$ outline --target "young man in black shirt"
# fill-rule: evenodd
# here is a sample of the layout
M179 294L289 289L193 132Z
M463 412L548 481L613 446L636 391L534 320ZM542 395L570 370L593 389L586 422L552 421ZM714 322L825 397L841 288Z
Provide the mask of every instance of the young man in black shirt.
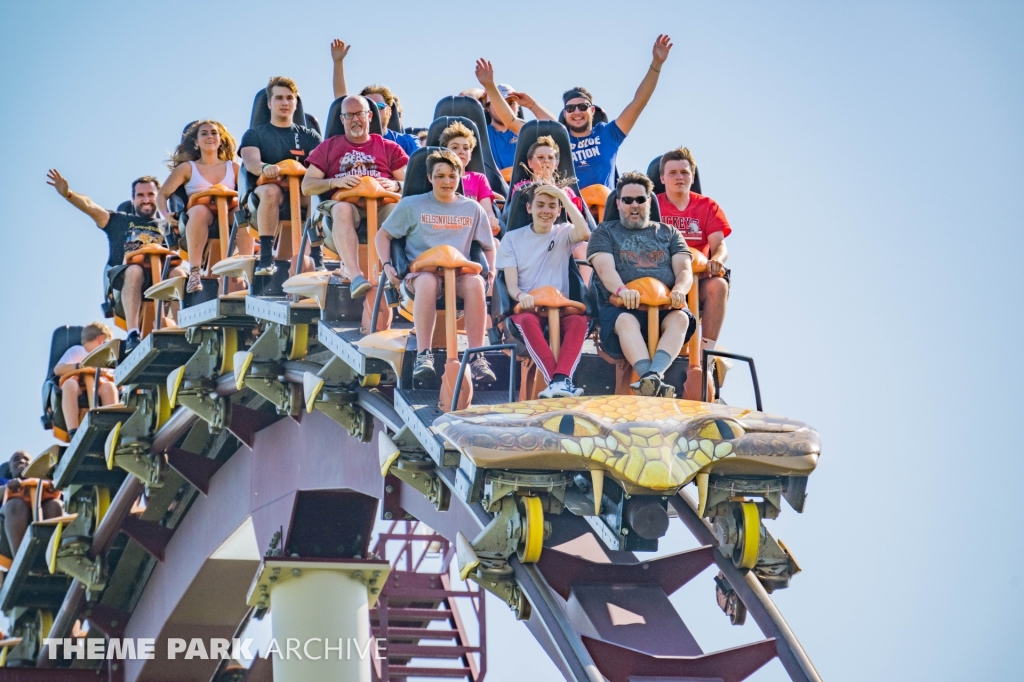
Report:
M297 106L298 88L294 81L288 78L278 76L270 79L266 89L271 122L246 131L241 140L239 152L253 190L250 196L250 222L257 228L260 238L260 258L255 275L268 275L273 273L273 243L279 228L279 214L282 206L286 204L285 192L280 185L272 183L254 186L261 175L271 180L281 177L277 163L287 159L293 159L305 164L307 156L323 139L315 130L293 123L293 115ZM308 199L303 198L303 203L308 204ZM292 218L298 223L299 216Z
M105 210L85 195L70 191L67 180L55 169L50 169L47 183L74 206L88 215L107 236L109 249L108 259L104 271L105 290L119 292L128 334L126 341L126 351L131 352L141 340L140 331L141 306L145 289L150 286L148 270L138 265L124 265L125 253L149 244L165 245L165 235L158 222L156 203L159 181L150 175L141 177L132 182L132 202L134 214Z

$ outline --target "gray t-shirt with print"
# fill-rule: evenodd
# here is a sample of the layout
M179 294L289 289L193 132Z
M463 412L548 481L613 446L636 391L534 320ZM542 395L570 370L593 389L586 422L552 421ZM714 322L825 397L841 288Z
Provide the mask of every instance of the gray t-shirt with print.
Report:
M518 288L526 293L543 286L553 286L567 296L569 292L569 259L575 246L570 236L573 226L569 223L555 224L549 233L537 234L529 225L507 232L501 241L496 255L496 267L500 270L510 267L517 268Z
M451 245L468 257L473 241L479 242L484 250L493 250L494 242L488 217L479 203L458 195L453 203L437 202L432 192L401 199L381 227L394 238L406 237L405 248L406 257L411 261L432 247L443 245Z
M685 254L688 260L692 257L681 233L673 227L657 222L651 222L642 229L628 229L617 220L600 223L592 233L587 252L587 260L591 262L596 254L605 253L612 255L616 271L625 284L644 277L654 277L670 288L675 285L675 276L671 261L675 254ZM600 300L605 303L611 296L597 277L597 283Z

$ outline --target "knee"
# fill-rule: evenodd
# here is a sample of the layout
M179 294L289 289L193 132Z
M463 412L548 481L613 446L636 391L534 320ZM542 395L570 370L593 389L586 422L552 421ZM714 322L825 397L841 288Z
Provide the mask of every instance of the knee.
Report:
M728 293L729 286L727 281L721 277L712 277L701 280L700 287L701 298L711 302L717 302L724 301Z
M257 192L260 198L261 205L265 203L270 207L280 206L283 200L283 191L278 185L273 184L262 185Z
M615 331L619 336L639 334L641 330L638 322L634 316L627 314L621 314L616 320L614 326Z
M200 204L194 206L187 211L188 219L188 226L196 225L197 226L204 226L209 225L213 218L213 214L208 207Z
M62 395L65 399L76 398L81 394L81 387L77 380L69 379L61 388Z
M6 519L17 520L27 519L30 514L30 510L28 504L23 500L19 498L11 498L2 507L4 515Z
M63 509L59 501L55 500L47 500L41 504L43 518L48 519L57 517L63 515Z
M413 286L414 292L416 296L416 300L420 300L424 298L431 299L436 296L438 290L439 284L438 278L432 274L428 273L419 276L415 278Z
M137 265L130 265L125 272L125 284L132 285L139 286L143 280L144 275L141 267Z
M357 223L356 211L354 206L346 202L337 202L331 209L331 215L333 223L332 229L341 228L349 230L354 230Z

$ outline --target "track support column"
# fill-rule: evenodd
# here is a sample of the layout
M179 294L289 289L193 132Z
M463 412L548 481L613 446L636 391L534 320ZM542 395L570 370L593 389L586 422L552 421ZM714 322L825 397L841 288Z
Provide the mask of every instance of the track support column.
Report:
M391 567L387 562L331 559L306 559L277 557L265 559L249 591L248 605L271 608L272 636L278 648L272 652L274 682L305 682L318 679L370 682L373 659L378 652L371 635L369 613L387 579Z

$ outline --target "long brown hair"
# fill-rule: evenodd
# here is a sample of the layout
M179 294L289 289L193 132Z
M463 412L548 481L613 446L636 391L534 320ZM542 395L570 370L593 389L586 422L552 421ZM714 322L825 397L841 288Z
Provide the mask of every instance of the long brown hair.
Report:
M225 161L232 161L235 155L236 141L222 124L214 120L207 119L194 122L187 129L183 135L181 142L172 154L168 166L172 170L179 164L198 160L202 157L197 145L197 138L200 127L205 124L213 125L217 129L221 139L221 143L218 149L218 159Z

